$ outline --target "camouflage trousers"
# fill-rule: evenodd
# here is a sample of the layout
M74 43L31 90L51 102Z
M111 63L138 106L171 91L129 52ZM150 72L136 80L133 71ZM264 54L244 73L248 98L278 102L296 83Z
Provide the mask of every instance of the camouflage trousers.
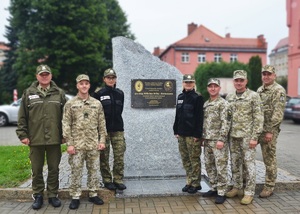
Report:
M244 188L243 187L243 177L246 178L245 188L244 191L244 195L252 196L255 194L256 178L256 166L255 162L256 148L252 149L249 148L250 138L235 138L231 137L230 140L230 147L231 163L232 177L233 187L240 189Z
M262 155L266 170L265 177L265 188L269 189L270 190L274 190L275 184L277 177L277 163L276 152L277 138L279 134L279 131L273 133L273 137L272 141L268 143L264 141L265 132L264 134L263 132L259 138L259 142L261 146Z
M228 145L229 144L225 143L223 148L221 149L217 149L216 146L216 141L208 140L204 140L204 151L205 165L206 169L209 179L209 181L211 185L211 189L218 192L218 195L220 195L224 196L227 190L228 178Z
M100 169L102 177L104 183L112 182L119 183L119 184L123 183L124 171L124 154L126 150L126 145L124 136L124 132L109 132L106 139L106 146L105 150L102 150L100 154ZM109 162L110 150L110 146L112 147L113 155L113 169L111 174L111 172Z
M79 199L81 195L82 190L81 192L82 175L83 171L84 161L86 161L86 165L88 173L87 178L87 185L89 192L89 197L92 197L97 196L97 193L99 189L100 180L99 171L99 153L101 153L97 150L77 150L75 155L69 155L69 163L71 167L71 177L70 192L70 196L74 199Z
M200 185L201 179L201 163L200 159L201 151L201 147L199 142L194 142L194 138L192 137L187 137L179 136L178 139L179 147L179 151L181 155L182 163L187 175L186 182L187 185L191 185L196 187Z

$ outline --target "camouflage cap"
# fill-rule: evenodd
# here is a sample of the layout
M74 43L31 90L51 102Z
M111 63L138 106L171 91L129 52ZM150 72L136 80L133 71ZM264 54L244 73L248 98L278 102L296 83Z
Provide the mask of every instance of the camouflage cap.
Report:
M49 66L45 65L39 65L36 69L36 74L40 74L44 72L49 73L51 74L51 70Z
M275 67L270 65L265 65L264 67L263 65L261 72L267 71L267 72L271 73L275 73Z
M116 77L117 76L115 71L111 68L107 69L104 71L104 73L103 77L110 76L115 76Z
M76 81L77 83L83 80L86 80L90 82L89 76L85 74L81 74L77 76Z
M233 75L233 79L247 79L247 72L244 70L237 70L235 71L234 71Z
M211 84L215 84L219 86L220 86L220 80L215 78L210 78L208 81L207 87L208 86Z
M183 82L195 82L195 79L193 75L191 74L185 74L183 77Z

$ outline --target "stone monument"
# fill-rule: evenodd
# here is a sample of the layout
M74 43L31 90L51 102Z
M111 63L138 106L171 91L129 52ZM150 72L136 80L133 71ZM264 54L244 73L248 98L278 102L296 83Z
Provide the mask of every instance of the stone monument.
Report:
M173 133L173 126L175 115L175 106L171 108L133 108L131 103L132 89L131 81L134 79L164 79L174 80L176 84L175 95L177 100L178 95L182 90L182 74L174 67L162 61L158 58L154 56L141 45L131 40L124 37L116 37L112 39L113 47L113 67L117 74L117 87L123 90L125 95L125 99L123 115L124 123L126 144L125 161L125 177L141 175L139 176L160 176L162 172L165 176L179 174L184 174L184 172L178 148L178 143Z

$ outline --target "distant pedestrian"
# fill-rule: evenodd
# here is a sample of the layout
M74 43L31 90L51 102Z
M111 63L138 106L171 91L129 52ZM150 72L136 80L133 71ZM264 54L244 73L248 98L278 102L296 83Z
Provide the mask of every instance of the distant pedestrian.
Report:
M263 103L264 121L263 131L259 139L259 142L261 146L262 154L264 163L266 168L264 189L263 189L259 196L262 198L270 197L273 193L277 176L277 166L276 151L277 139L280 132L280 125L283 119L285 105L286 99L286 91L282 86L275 82L276 76L275 67L269 65L265 65L262 69L262 80L263 84L257 91L259 94Z
M201 180L201 164L200 157L201 153L200 138L202 137L203 121L203 97L195 92L195 80L194 76L190 74L183 75L183 89L182 93L178 95L176 109L175 121L173 126L174 134L178 140L179 148L183 165L186 172L186 185L182 189L183 192L187 192L193 194L202 188L200 184Z
M228 135L230 124L230 119L231 113L229 110L229 105L227 101L221 97L219 93L221 88L220 85L220 80L215 78L208 79L207 90L210 96L209 100L204 103L204 110L203 139L205 159L205 163L206 169L212 189L202 195L204 197L216 197L215 202L217 204L222 204L226 199L225 194L227 190L228 176Z
M41 208L43 204L43 194L45 187L45 182L43 176L43 170L45 159L48 166L47 188L48 202L54 207L61 207L61 202L57 197L59 186L59 166L61 158L62 130L62 119L63 107L66 101L65 93L52 80L52 75L50 67L46 65L39 65L36 70L36 77L37 81L33 82L30 87L25 90L22 96L22 100L20 106L18 118L18 125L16 132L22 143L29 146L30 150L29 158L30 158L32 170L32 186L34 202L31 207L36 210Z
M263 125L263 113L261 109L261 100L259 96L256 92L252 91L246 87L248 81L247 78L247 72L243 70L235 70L233 77L233 81L236 92L227 95L226 99L229 103L231 109L232 115L230 134L230 150L232 169L232 173L233 189L226 193L226 196L230 198L238 195L239 191L243 189L243 177L246 177L246 182L244 192L244 196L241 201L241 204L246 205L252 203L255 192L256 180L256 170L255 163L256 147L258 142L258 138L262 131Z
M95 98L101 102L104 110L107 130L108 134L106 141L106 149L101 151L100 159L100 169L104 185L108 189L113 190L117 189L122 190L127 189L123 181L124 175L124 156L126 149L126 145L124 135L124 124L122 116L124 105L124 94L122 90L116 87L117 76L115 70L110 68L104 71L103 82L104 80L105 86L94 94L94 99ZM113 154L113 170L111 173L109 162L110 150L110 146L112 146Z
M99 183L100 179L99 174L99 157L100 153L99 150L105 149L106 130L105 123L104 112L101 103L97 100L89 96L90 83L89 76L82 74L76 78L78 93L75 97L67 102L64 108L63 119L62 121L63 125L63 137L65 138L67 146L67 151L69 155L69 163L71 167L71 176L70 193L72 200L69 206L70 209L76 209L80 206L81 187L83 166L85 161L88 172L87 183L89 194L89 201L97 205L101 205L105 202L96 195L99 189Z

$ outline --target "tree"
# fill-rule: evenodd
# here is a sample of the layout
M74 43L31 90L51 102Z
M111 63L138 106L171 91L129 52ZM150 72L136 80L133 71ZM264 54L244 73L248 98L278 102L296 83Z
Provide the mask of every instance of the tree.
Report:
M103 0L106 6L107 10L107 20L106 27L108 28L109 40L106 44L104 54L104 56L107 68L109 67L113 67L112 60L112 43L111 39L118 36L123 36L133 40L135 39L135 37L130 31L130 26L127 22L127 18L125 14L119 5L118 1L116 0Z
M249 65L238 62L229 63L223 62L218 63L214 62L210 62L212 63L208 63L200 64L197 68L195 72L195 77L196 81L197 89L201 93L205 100L209 98L209 95L207 91L207 83L209 78L232 78L233 76L233 72L236 70L248 70L248 66Z
M4 64L0 71L0 100L4 103L8 103L12 102L13 98L13 90L16 89L17 81L17 73L15 69L14 70L12 65L13 65L16 59L15 52L17 48L18 41L16 35L16 33L14 29L8 26L6 26L6 35L5 35L9 42L7 45L9 49L4 51L5 53L5 57ZM11 18L7 19L10 23L11 19Z
M249 63L249 82L250 80L249 88L255 91L262 85L261 74L262 62L260 57L258 56L254 56L250 58Z

